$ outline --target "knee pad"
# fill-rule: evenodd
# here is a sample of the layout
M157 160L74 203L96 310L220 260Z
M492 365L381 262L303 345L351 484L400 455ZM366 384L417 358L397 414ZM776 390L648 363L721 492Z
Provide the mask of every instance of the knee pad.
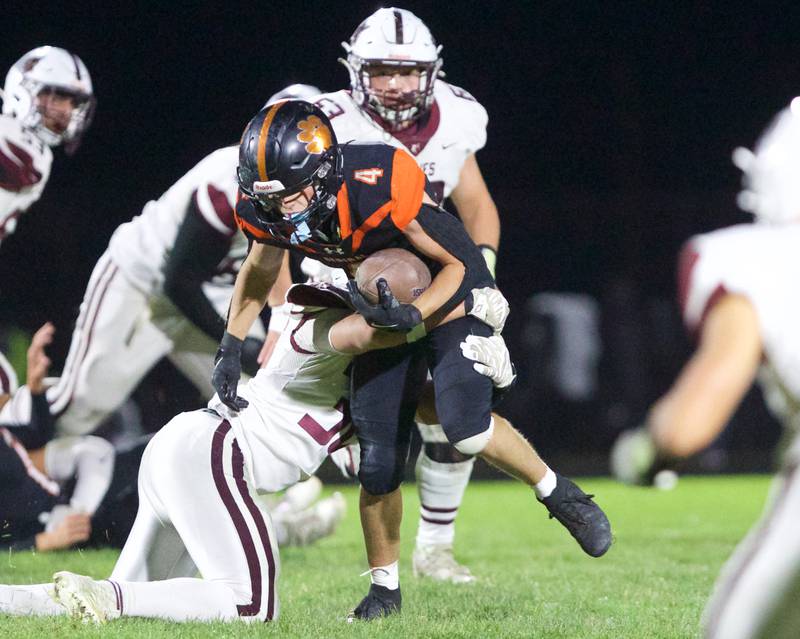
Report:
M457 451L465 455L476 455L483 451L490 440L492 436L494 428L494 419L491 418L488 428L482 432L453 443L453 445Z
M406 460L408 452L407 446L402 452L395 447L367 442L361 442L361 457L358 478L361 485L370 495L381 495L391 493L399 487L403 479Z

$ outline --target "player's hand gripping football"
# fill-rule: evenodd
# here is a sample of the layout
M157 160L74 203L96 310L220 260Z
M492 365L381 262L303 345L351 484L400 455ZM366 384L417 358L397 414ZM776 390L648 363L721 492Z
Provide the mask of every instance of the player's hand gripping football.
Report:
M350 300L357 312L363 316L367 323L376 328L402 332L407 332L421 324L423 320L420 312L413 304L402 304L394 296L386 280L380 277L376 283L378 294L378 304L370 304L358 288L355 280L348 280L347 287Z
M221 341L215 360L215 365L212 376L212 384L220 399L226 406L235 411L240 411L248 406L248 401L237 395L238 382L241 376L241 355L243 341L237 338L226 331Z

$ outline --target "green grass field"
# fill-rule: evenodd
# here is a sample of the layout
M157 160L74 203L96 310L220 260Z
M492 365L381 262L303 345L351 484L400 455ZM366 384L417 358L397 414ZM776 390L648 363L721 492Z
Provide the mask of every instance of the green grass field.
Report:
M404 599L402 615L372 623L345 624L344 617L368 590L368 577L358 575L366 568L357 514L357 489L345 488L350 510L338 534L309 548L283 550L280 583L281 616L276 624L174 624L138 619L123 619L103 628L87 627L67 619L20 619L0 616L0 636L18 638L90 636L139 637L242 637L276 635L283 637L352 637L383 636L441 638L469 637L658 638L698 637L700 615L719 568L761 512L768 487L768 477L738 477L682 478L675 490L667 492L625 487L608 480L582 480L582 488L594 493L610 517L617 540L607 555L599 560L589 558L521 485L503 482L471 483L458 522L456 554L479 577L478 583L462 586L429 583L412 578L410 564L418 507L414 485L407 486L401 578ZM55 570L65 569L104 578L112 568L117 553L109 551L44 554L18 553L3 557L0 567L0 583L35 583L48 580Z

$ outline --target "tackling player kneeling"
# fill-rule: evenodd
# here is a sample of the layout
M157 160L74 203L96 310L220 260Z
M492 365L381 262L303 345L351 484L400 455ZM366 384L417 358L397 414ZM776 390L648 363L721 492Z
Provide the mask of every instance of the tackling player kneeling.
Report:
M278 612L276 583L280 569L275 529L259 495L283 489L314 472L327 456L353 438L353 428L346 416L349 379L346 373L355 351L404 343L404 335L376 331L350 309L346 292L335 287L299 285L289 291L292 313L267 367L240 390L242 410L234 412L214 396L208 408L178 415L154 436L143 457L139 479L140 507L136 522L109 580L99 581L64 571L54 576L54 585L0 587L0 612L12 614L63 614L64 608L74 616L100 623L125 615L151 617L175 621L241 619L247 621L276 619ZM478 352L478 361L489 370L495 363ZM475 291L478 298L499 293ZM59 607L46 594L54 590ZM384 274L391 283L393 274Z

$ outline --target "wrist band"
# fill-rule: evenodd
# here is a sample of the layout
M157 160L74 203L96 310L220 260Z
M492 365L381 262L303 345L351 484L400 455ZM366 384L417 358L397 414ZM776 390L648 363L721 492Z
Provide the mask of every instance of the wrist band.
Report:
M480 250L492 277L495 278L496 265L497 255L497 251L492 247L485 244L477 246Z

